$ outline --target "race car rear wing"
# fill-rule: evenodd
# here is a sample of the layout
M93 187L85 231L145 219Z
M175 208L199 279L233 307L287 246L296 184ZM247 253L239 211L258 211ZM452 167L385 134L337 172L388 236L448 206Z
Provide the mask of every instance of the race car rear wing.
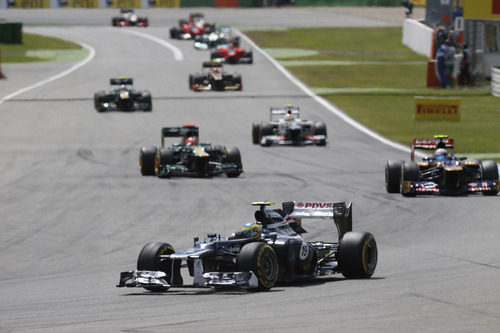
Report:
M190 136L198 137L199 135L199 129L197 126L193 125L184 125L181 127L165 127L161 129L161 146L164 147L165 145L165 138L168 137L181 137L186 138Z
M299 107L293 106L286 106L284 107L271 107L270 110L270 120L273 121L283 117L288 114L291 114L293 118L300 118L300 111Z
M309 202L297 201L299 202L294 202L293 211L288 215L293 218L333 218L337 228L339 236L340 240L346 232L352 231L352 203L340 202L333 203L331 202Z
M217 68L215 67L219 68L223 67L223 64L218 62L214 62L210 61L211 62L203 62L202 65L203 68Z
M449 138L445 135L437 135L432 139L414 139L411 144L411 160L414 161L415 157L415 149L434 150L440 148L450 149L450 152L453 156L454 144L454 140Z
M110 85L132 85L133 83L133 79L131 78L111 78L110 81Z

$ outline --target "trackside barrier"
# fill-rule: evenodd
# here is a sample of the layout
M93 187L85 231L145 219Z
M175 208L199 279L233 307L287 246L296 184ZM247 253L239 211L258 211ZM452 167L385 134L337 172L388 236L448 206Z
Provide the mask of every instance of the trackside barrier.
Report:
M500 68L496 67L491 67L491 87L492 95L498 97L500 97Z
M434 33L433 29L427 26L421 22L413 19L405 19L403 26L403 36L402 40L403 44L407 46L413 50L417 53L421 55L427 56L429 58L433 58L433 47Z

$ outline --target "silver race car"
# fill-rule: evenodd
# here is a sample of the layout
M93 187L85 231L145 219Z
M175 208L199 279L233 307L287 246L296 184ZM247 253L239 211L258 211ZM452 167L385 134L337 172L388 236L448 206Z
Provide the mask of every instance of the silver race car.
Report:
M308 120L304 120L300 118L300 110L298 106L287 105L283 107L270 107L270 122L253 123L252 128L252 140L254 144L259 144L262 146L270 146L274 144L283 145L307 145L314 144L320 146L326 145L327 131L325 123L320 121L316 122Z

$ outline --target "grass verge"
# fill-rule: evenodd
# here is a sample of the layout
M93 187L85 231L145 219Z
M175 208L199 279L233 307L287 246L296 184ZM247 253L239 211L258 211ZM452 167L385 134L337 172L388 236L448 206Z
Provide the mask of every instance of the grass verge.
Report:
M455 139L457 154L477 154L488 153L500 163L500 99L492 96L487 86L471 89L442 89L426 87L426 58L418 55L402 44L402 30L398 27L388 28L350 28L292 29L280 31L246 31L245 33L264 49L272 49L275 57L279 61L305 84L358 121L386 137L408 146L412 139L418 137L431 137L435 134L446 134ZM413 121L415 96L459 97L461 101L461 120L457 122L437 121ZM276 52L280 49L301 49L304 57L297 53Z
M51 61L59 59L67 60L71 61L85 56L86 51L79 45L71 42L56 38L27 33L23 33L23 44L6 44L0 43L0 47L2 59L1 58L2 63L21 63L28 62Z

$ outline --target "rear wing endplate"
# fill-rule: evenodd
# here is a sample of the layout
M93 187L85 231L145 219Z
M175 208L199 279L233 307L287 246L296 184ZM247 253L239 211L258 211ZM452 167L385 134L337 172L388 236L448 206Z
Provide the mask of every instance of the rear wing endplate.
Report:
M132 85L133 83L133 79L131 78L111 78L110 81L110 85Z
M414 161L415 155L415 149L434 150L440 148L450 149L452 151L450 152L453 156L454 144L454 140L449 138L444 135L437 135L432 139L414 139L411 144L411 160Z

